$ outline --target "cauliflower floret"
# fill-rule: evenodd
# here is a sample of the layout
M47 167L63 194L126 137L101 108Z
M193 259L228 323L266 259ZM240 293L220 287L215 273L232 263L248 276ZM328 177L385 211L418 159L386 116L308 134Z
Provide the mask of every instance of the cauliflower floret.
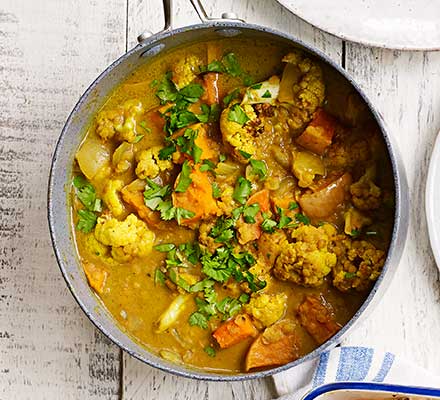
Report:
M124 182L121 180L109 180L106 184L103 195L103 200L111 212L115 217L119 217L124 213L125 209L124 205L119 195L120 190L125 186Z
M288 244L286 235L283 230L278 230L271 234L269 233L263 233L258 241L258 258L263 265L267 265L270 270L273 266L277 257L278 257L284 247L285 248Z
M245 160L240 152L244 152L252 155L256 152L255 131L253 122L258 122L256 113L251 105L247 104L241 106L236 102L232 102L221 114L220 121L220 127L223 139L223 141L233 147L235 155L241 160ZM240 120L240 116L243 116L243 121L247 117L247 121L243 124L235 121Z
M141 152L139 156L139 160L135 171L137 176L141 179L150 178L154 178L162 171L170 170L174 167L172 161L168 160L161 160L159 157L159 151L161 150L161 146L155 146Z
M329 242L336 232L335 228L328 223L318 228L311 226L302 226L292 231L292 237L295 241L283 247L282 251L276 260L274 269L274 273L276 277L282 280L288 280L300 285L314 287L321 285L325 276L329 274L336 263L336 255L329 252L328 247Z
M339 140L335 141L329 146L325 160L327 165L333 168L350 168L360 163L367 161L370 157L370 149L367 141L362 139L354 142L348 142L344 140Z
M85 236L84 244L85 250L88 254L98 257L108 265L112 266L116 264L115 260L111 256L109 247L105 245L100 242L95 238L94 233L90 233Z
M322 71L318 64L308 58L304 58L303 52L295 51L286 55L282 61L287 63L280 84L279 101L291 105L289 109L290 113L290 117L288 122L290 127L295 130L301 129L311 118L316 109L322 105L325 95L325 86Z
M124 141L122 144L117 147L113 154L112 159L112 163L116 173L123 173L130 169L132 166L134 158L133 144Z
M101 111L97 116L96 121L97 125L96 128L96 132L105 142L115 136L120 141L134 142L138 134L136 117L138 117L145 112L142 103L137 100L127 100L123 105L113 110Z
M376 248L369 242L361 240L353 240L341 234L332 246L332 250L337 257L337 263L333 268L333 285L342 292L346 292L352 289L359 291L367 290L380 274L385 260L385 252Z
M145 257L151 252L155 237L154 233L148 229L147 225L133 214L129 214L123 222L113 218L103 217L99 217L95 229L95 238L102 244L113 247L111 253L114 259L120 262L124 262L128 261L134 257Z
M366 171L364 175L355 183L350 186L350 191L352 195L352 201L355 207L361 210L371 210L379 208L381 204L381 189L375 185L373 181L375 174L374 168L369 167Z
M244 307L245 311L261 322L264 327L270 326L282 318L285 314L287 306L287 297L285 293L271 294L259 293L261 294L253 295L249 303Z
M360 212L354 208L350 208L344 215L345 225L344 232L348 235L355 235L359 233L361 229L365 226L371 225L372 221L370 218L364 215Z
M197 76L200 72L200 68L203 64L202 60L198 57L194 55L190 55L183 58L179 59L174 66L173 71L172 80L176 86L179 90L191 83Z

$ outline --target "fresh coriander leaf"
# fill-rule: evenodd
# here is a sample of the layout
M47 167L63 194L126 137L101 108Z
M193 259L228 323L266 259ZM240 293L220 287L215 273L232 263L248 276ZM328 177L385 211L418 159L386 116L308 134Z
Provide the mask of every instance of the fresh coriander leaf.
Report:
M239 77L242 73L242 71L237 58L234 53L229 53L225 55L224 56L222 60L224 66L227 73L234 77Z
M172 156L172 155L176 150L176 146L173 144L163 148L160 150L158 155L160 160L171 160Z
M160 82L156 79L154 79L150 84L150 88L152 88L156 87L159 83Z
M193 83L186 86L179 91L179 94L187 101L193 103L197 102L199 98L203 95L204 91L203 87L199 84L197 83Z
M281 229L288 226L292 221L292 218L286 216L284 210L279 207L277 207L277 211L279 216L278 228Z
M232 210L232 216L235 221L238 220L238 219L242 213L244 209L244 206L240 206Z
M346 272L344 276L347 279L352 279L356 277L357 275L356 273Z
M176 114L175 127L175 128L179 129L195 123L199 121L198 120L195 114L187 110L185 110Z
M235 104L229 111L228 118L229 121L232 121L237 123L241 125L244 125L248 120L249 122L249 118L239 104Z
M155 285L159 284L159 283L163 285L165 284L165 279L166 277L164 273L158 268L155 271L154 277L154 281Z
M202 328L203 329L207 329L208 327L208 321L206 317L206 316L199 312L196 312L192 313L189 319L189 322L190 326L198 326Z
M162 105L168 102L174 102L177 98L178 93L177 89L174 84L171 80L171 75L172 75L169 71L165 76L158 86L158 88L156 92L156 96L160 99Z
M261 227L263 231L269 233L273 233L275 230L276 225L277 227L277 223L276 221L269 218L265 218L262 223L261 226Z
M251 192L252 187L251 182L244 178L240 176L237 180L234 190L233 195L233 199L237 201L237 202L244 205Z
M183 289L188 292L190 291L191 285L184 279L180 277L177 280L176 284Z
M262 98L271 98L272 96L271 92L268 90L266 90L264 94L263 93Z
M237 88L236 88L223 98L223 102L225 106L228 106L231 101L237 98L238 98L239 94L240 94L240 90Z
M175 192L185 192L188 188L192 182L192 180L190 177L191 171L192 171L190 166L187 160L185 160L182 166L182 169L178 179L178 182L175 188Z
M203 172L209 171L213 174L215 175L216 174L215 171L216 165L211 161L207 159L205 159L205 161L204 159L201 167L200 165L200 171Z
M256 90L261 89L262 85L262 83L256 83L258 84L254 84L249 87L249 89L253 89Z
M243 213L243 218L246 223L252 224L256 222L255 218L257 214L260 210L260 207L258 203L253 203L255 204L250 204L249 206L245 206Z
M217 199L221 197L221 190L217 183L215 182L213 182L211 186L212 186L212 195L214 199Z
M138 135L134 138L136 139L133 141L134 144L138 143L143 139L144 135Z
M222 154L220 154L219 157L219 162L223 162L226 161L227 157L226 155Z
M290 202L288 206L289 211L290 210L294 210L298 208L299 207L297 203L295 202Z
M245 304L249 301L250 297L247 293L242 293L244 294L241 294L238 300L243 304Z
M90 233L93 229L95 226L97 222L97 216L93 212L86 210L78 210L78 218L77 229L85 233Z
M244 151L243 150L239 150L239 152L245 159L249 159L253 156L251 154Z
M245 275L245 278L248 283L250 289L254 292L263 289L265 286L266 288L267 283L266 281L262 281L257 278L255 278L253 274L248 271L247 271Z
M261 180L265 179L267 175L267 167L265 162L261 160L257 160L251 159L250 164L252 168L252 172L254 175L258 175Z
M89 184L85 177L78 175L73 179L73 183L74 185L77 189L81 189L85 186Z
M204 351L209 355L207 356L214 357L216 356L216 352L214 348L210 346L206 346L204 349Z
M310 224L310 220L306 215L299 213L295 215L297 221L303 223L304 225L308 225Z
M160 216L162 220L170 220L174 218L175 218L175 209L172 205L172 203L170 200L166 201L161 200L155 209L159 211L161 215Z
M189 210L179 207L175 208L174 207L175 213L175 217L179 225L180 225L182 219L187 219L191 218L195 216L195 213Z
M220 73L225 72L225 68L223 65L221 61L215 60L213 61L207 65L206 70L206 71L211 72L216 72Z
M360 236L361 232L357 229L353 229L350 234L351 236L355 238L359 236Z
M160 252L166 252L166 253L176 248L176 246L172 243L168 243L166 244L162 244L154 246L154 249Z
M151 133L151 128L148 127L146 122L145 121L141 121L139 124L147 133Z
M197 292L205 290L207 287L211 287L213 286L215 282L211 280L207 279L205 279L203 280L198 282L191 286L191 287L190 291L194 293Z

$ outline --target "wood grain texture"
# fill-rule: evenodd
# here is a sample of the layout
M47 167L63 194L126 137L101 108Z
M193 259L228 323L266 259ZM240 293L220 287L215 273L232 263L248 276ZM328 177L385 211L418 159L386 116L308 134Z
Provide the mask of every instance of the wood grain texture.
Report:
M68 114L89 82L111 61L125 50L125 24L126 4L124 0L109 0L92 2L3 0L0 7L0 399L119 399L120 350L105 339L91 324L74 301L64 282L53 255L47 228L46 209L47 182L51 156L58 136Z

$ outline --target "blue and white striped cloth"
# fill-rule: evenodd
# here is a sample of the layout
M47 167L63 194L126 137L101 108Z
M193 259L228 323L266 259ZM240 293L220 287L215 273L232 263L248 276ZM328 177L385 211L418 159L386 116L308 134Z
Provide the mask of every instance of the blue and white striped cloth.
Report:
M299 400L309 391L314 388L327 383L352 381L361 382L385 382L395 384L421 386L440 387L440 377L435 376L411 363L395 357L392 353L380 352L368 347L354 347L342 346L324 353L317 359L309 361L298 366L273 376L276 389L280 396L279 400Z

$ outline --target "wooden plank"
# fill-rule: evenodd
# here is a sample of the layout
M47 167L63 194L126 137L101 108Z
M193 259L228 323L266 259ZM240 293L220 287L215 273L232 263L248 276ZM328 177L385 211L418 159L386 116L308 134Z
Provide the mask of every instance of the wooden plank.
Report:
M407 52L373 49L354 44L346 44L346 66L349 73L353 75L382 114L389 128L389 132L395 139L398 144L404 160L410 188L410 227L404 255L391 285L378 307L350 338L346 343L370 344L404 356L438 374L440 370L440 348L437 341L440 336L440 290L438 270L434 262L429 243L424 208L425 184L429 160L435 137L440 129L440 75L439 70L440 52Z
M119 399L120 350L105 339L92 325L78 307L66 286L53 256L46 221L46 189L51 156L56 141L64 122L79 96L101 70L125 50L126 0L65 1L51 0L2 0L0 7L0 263L0 399Z
M154 370L124 353L123 384L123 400L132 400L149 399L153 400L172 399L179 400L201 398L213 400L245 399L268 399L273 397L275 393L271 379L266 379L233 383L215 383L199 382L174 376ZM309 43L313 44L321 49L337 61L341 60L342 45L340 40L319 31L295 17L274 1L261 0L253 1L241 1L225 0L220 3L213 0L202 1L210 16L219 17L224 11L231 11L247 21L253 23L261 24L285 31L297 36ZM162 0L128 0L128 48L136 46L136 36L146 29L156 32L162 29L163 23ZM176 0L174 12L176 27L200 22L194 12L188 0Z

